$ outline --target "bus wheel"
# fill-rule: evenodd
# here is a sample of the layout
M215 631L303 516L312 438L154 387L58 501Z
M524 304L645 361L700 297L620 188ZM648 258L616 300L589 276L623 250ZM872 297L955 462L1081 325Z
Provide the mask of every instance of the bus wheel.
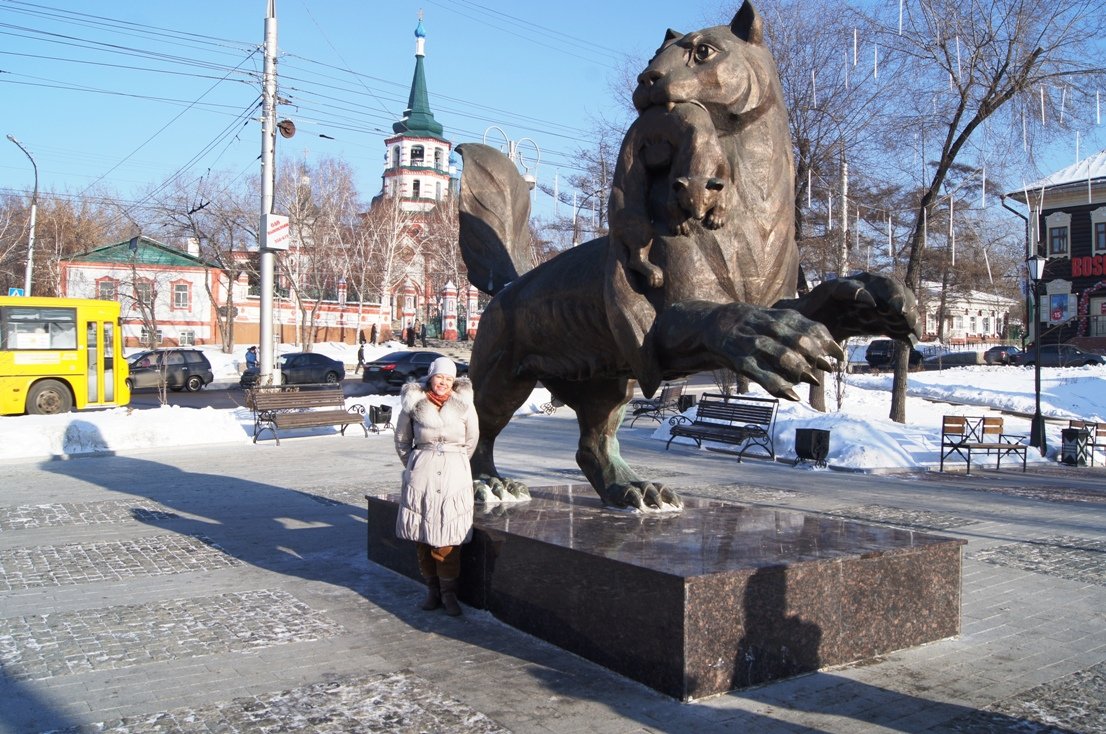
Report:
M69 412L72 408L72 399L67 387L63 384L54 380L44 380L35 384L28 393L27 404L27 414L49 415Z

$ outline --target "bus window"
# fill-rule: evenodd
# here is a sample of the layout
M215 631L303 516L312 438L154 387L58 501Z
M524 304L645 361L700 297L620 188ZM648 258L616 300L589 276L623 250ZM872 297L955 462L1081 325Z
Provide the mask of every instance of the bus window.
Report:
M76 313L74 309L65 308L12 307L5 309L4 326L0 348L12 350L55 350L76 348Z

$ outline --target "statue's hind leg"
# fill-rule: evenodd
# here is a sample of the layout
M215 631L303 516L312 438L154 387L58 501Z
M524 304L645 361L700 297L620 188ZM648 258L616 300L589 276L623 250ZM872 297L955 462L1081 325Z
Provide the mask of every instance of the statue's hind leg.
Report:
M576 458L581 470L606 504L617 507L633 506L639 509L658 509L667 506L679 507L683 504L676 494L662 484L640 479L620 455L617 431L622 421L625 407L633 395L633 388L629 379L595 379L585 382L550 380L543 381L553 394L562 400L576 412L580 431L580 436Z

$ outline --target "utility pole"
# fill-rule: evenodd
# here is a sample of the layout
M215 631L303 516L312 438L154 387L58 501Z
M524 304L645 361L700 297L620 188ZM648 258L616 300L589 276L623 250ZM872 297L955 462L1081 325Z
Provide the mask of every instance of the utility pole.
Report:
M273 317L275 252L267 246L267 219L273 208L275 167L276 64L277 26L275 0L267 0L267 12L264 24L264 54L262 108L262 160L259 238L260 242L260 304L259 385L273 385L274 355L275 351Z
M31 202L27 259L25 269L24 296L32 297L33 256L36 230L37 197L38 189L38 176L37 165L31 153L13 135L8 134L7 139L17 145L31 161L34 172L34 188Z

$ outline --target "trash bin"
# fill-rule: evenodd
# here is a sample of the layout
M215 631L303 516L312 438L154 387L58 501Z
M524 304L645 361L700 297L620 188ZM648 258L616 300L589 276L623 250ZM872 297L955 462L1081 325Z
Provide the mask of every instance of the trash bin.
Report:
M683 413L691 407L697 404L698 396L694 394L688 394L684 395L680 395L677 399L677 405L679 412Z
M369 405L369 412L370 430L376 434L383 430L392 427L390 422L392 414L392 407L385 405Z
M825 467L830 445L830 431L821 429L797 428L795 432L795 449L798 459L797 464L810 459L816 466Z
M1066 464L1074 466L1086 466L1089 458L1089 443L1090 433L1087 429L1068 428L1061 431L1062 442L1061 447L1061 461Z

